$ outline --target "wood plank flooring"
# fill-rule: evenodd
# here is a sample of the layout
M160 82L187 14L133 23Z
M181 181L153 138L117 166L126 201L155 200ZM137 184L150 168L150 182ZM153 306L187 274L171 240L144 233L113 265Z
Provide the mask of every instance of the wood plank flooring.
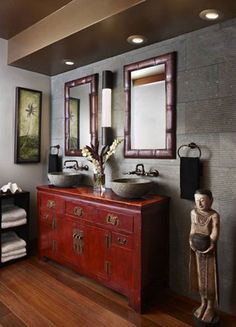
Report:
M0 269L0 326L13 327L31 326L34 327L48 327L52 326L67 327L129 327L133 326L144 327L185 327L192 326L192 320L191 313L196 303L187 299L168 294L162 297L161 301L156 301L145 314L141 315L137 313L129 307L126 298L102 286L95 282L83 277L72 271L50 261L45 262L41 261L36 258L30 258ZM236 317L221 315L221 326L226 327L236 326Z

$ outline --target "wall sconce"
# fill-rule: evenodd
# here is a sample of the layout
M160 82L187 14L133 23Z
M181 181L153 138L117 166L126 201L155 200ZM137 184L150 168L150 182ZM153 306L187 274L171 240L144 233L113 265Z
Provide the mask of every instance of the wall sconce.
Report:
M113 79L113 75L112 71L105 70L102 74L102 125L101 123L102 129L102 144L105 145L111 145L113 141L112 129L111 124L111 117L112 97Z

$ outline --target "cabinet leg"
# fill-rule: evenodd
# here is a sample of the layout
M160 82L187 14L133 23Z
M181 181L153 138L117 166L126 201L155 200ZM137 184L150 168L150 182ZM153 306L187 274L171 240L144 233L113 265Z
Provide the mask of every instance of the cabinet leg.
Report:
M143 312L143 309L140 297L134 296L131 295L128 299L129 303L128 301L130 307L134 309L136 312L141 313Z

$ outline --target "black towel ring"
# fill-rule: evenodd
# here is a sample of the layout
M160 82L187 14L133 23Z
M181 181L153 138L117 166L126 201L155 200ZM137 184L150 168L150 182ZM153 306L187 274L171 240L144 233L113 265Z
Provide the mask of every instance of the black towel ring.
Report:
M186 147L190 147L188 148L193 149L197 148L199 152L199 159L201 156L201 151L199 147L200 146L198 146L194 143L192 142L187 145L182 145L179 147L177 152L179 157L181 157L180 154L180 152L181 148Z
M50 152L52 155L52 149L57 149L57 154L56 152L57 156L59 153L60 145L56 145L54 146L50 146Z

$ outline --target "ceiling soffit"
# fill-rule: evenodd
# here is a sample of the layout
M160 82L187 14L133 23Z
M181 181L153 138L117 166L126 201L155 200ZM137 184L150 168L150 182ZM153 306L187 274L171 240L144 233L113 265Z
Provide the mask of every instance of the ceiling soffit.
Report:
M199 18L199 14L202 10L213 7L223 13L220 22L236 17L236 0L230 0L225 1L219 0L201 0L195 1L183 0L179 1L173 0L147 0L139 2L129 2L130 7L125 10L125 6L121 8L109 7L111 3L123 2L126 6L129 0L121 0L117 1L109 0L80 0L80 4L84 3L84 12L76 13L86 17L80 21L79 30L73 29L73 23L66 33L62 14L61 18L61 22L55 21L54 28L49 24L49 30L51 34L47 38L47 28L36 37L36 33L32 33L29 40L25 39L32 48L27 52L24 48L23 42L19 42L18 46L15 50L15 54L9 52L10 64L20 68L52 76L58 74L95 62L114 56L145 46L175 37L179 35L197 30L218 23L213 21L205 21ZM147 42L140 46L130 44L126 41L128 36L133 34L142 34L147 38ZM63 63L65 59L69 59L75 62L75 66L67 66ZM108 9L100 6L100 10L96 12L95 8L98 3L108 4ZM75 8L75 1L78 5L78 0L74 0L65 7ZM26 30L10 40L9 45L9 50L13 40L27 32ZM92 13L88 17L90 21L87 20L87 10ZM70 14L68 18L63 17L66 21L70 20ZM43 20L40 24L45 20L49 19L51 15ZM57 38L52 37L57 33ZM32 38L35 39L33 44Z
M45 0L41 1L23 0L2 0L0 3L0 37L7 40L32 25L69 3L72 0Z
M36 23L20 33L11 38L8 43L8 63L10 64L41 49L50 45L73 34L83 30L94 24L99 22L142 2L146 0L121 0L117 1L103 0L75 0L70 2L65 6Z

